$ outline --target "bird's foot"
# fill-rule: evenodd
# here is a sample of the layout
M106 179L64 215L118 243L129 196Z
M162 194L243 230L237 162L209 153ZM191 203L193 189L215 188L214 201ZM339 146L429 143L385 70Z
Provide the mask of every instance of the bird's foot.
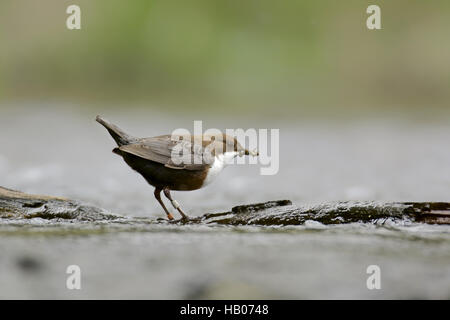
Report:
M171 215L173 214L167 213L167 216L168 220L173 221L174 219L175 218Z
M190 219L187 215L183 216L179 219L174 220L170 220L171 223L179 224L183 224L190 223L188 222L195 220L191 218Z

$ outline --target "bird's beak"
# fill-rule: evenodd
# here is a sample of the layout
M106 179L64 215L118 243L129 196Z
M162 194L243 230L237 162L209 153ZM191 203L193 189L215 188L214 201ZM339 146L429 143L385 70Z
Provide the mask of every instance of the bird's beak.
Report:
M245 150L245 155L258 156L259 156L259 152L256 150L250 151L246 149Z

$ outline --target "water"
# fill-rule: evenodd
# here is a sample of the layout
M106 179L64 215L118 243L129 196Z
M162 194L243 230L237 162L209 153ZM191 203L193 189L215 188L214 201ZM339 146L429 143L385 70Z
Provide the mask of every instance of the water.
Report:
M406 221L388 221L382 225L358 223L330 226L311 221L296 227L277 227L151 224L145 219L165 216L153 197L153 190L117 156L111 153L113 142L105 130L94 121L96 111L75 111L71 108L38 106L26 109L2 106L0 122L0 185L32 193L50 194L79 199L125 216L123 222L64 222L37 218L24 221L2 219L0 226L0 298L345 298L450 298L450 228L446 226L423 225ZM192 192L174 192L174 196L191 215L229 210L233 205L278 199L290 199L297 204L320 203L339 200L430 201L448 201L450 186L450 128L444 121L424 122L382 118L349 121L299 120L288 122L245 119L208 118L203 127L233 128L237 126L247 127L280 128L280 172L274 176L260 176L258 166L230 166L207 188ZM131 133L140 136L160 135L179 127L192 128L192 121L200 118L169 115L141 109L129 113L102 109L103 115ZM66 290L67 265L78 264L82 271L82 290ZM367 290L366 267L375 264L381 267L382 290Z

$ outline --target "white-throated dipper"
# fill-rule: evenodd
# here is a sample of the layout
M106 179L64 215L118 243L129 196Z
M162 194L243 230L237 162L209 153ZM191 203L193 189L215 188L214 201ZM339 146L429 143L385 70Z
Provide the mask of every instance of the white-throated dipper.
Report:
M237 156L250 155L257 156L259 152L246 150L235 138L223 133L216 135L164 135L147 138L138 138L128 135L119 128L97 115L96 120L105 127L119 146L112 151L121 156L130 167L142 175L149 184L155 187L154 195L164 210L169 220L174 219L164 204L160 195L162 191L171 202L174 208L178 210L184 220L188 218L181 208L177 201L172 198L170 191L187 191L199 189L211 182L228 163Z

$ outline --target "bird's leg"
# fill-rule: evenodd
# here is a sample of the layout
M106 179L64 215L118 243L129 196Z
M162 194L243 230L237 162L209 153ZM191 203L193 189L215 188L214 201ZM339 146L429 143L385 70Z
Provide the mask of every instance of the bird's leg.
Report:
M174 219L170 212L168 211L161 198L160 194L162 189L160 188L155 188L154 195L157 200L160 204L164 210L169 220L173 220Z
M177 201L172 198L170 191L170 189L166 187L166 188L163 189L165 195L171 202L174 208L178 210L182 217L182 219L187 220L188 218L188 217L183 211Z

